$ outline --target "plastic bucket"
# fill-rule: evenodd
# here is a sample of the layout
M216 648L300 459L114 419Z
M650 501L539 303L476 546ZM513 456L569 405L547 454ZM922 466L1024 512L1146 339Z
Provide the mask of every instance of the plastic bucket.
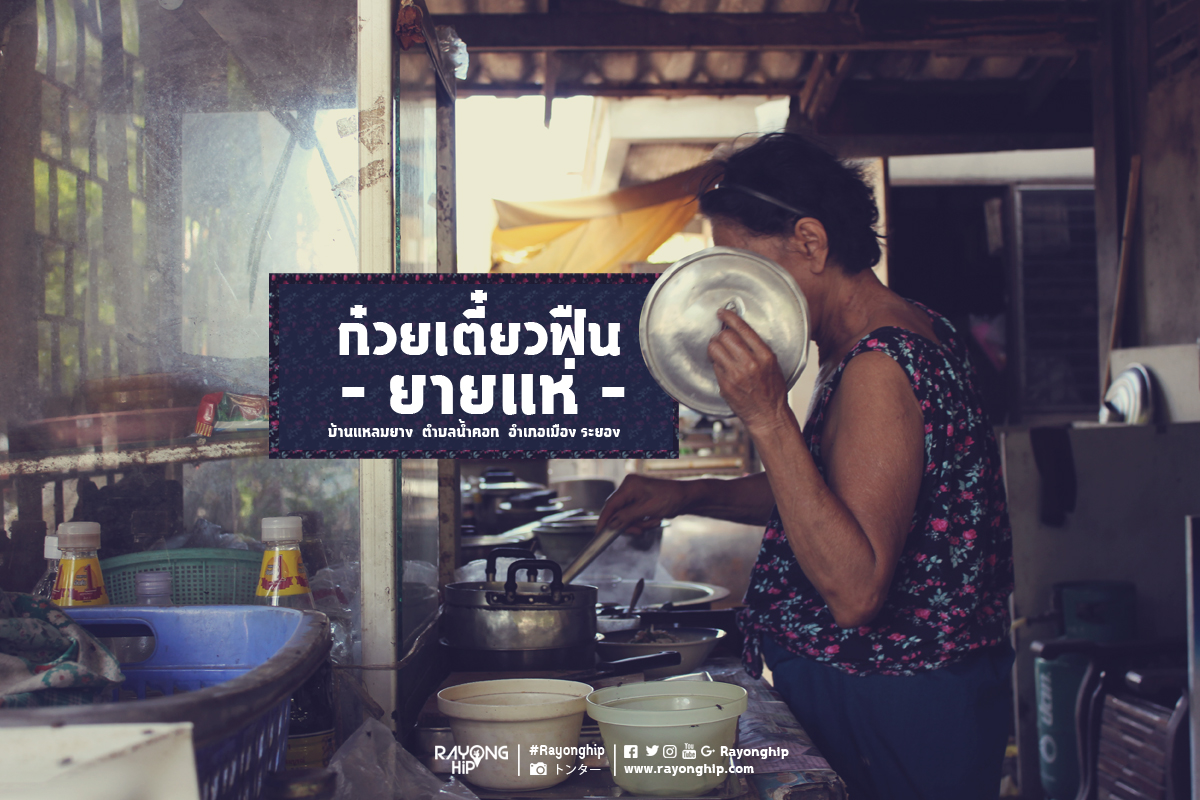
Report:
M330 639L328 618L320 612L252 606L132 607L109 606L68 609L71 617L96 637L154 636L154 649L147 660L121 665L126 680L113 696L137 696L138 700L79 706L61 706L7 710L0 714L0 727L171 722L191 722L201 800L241 800L260 796L266 774L284 766L290 697L328 656Z
M509 679L468 683L446 688L438 693L438 710L449 718L457 750L451 754L452 772L483 788L504 791L527 791L551 787L566 779L576 761L586 697L593 689L589 685L572 681L545 679Z
M608 756L614 782L624 790L639 795L697 796L712 790L726 780L730 757L727 750L735 744L738 717L747 709L747 691L740 686L718 682L650 682L600 689L587 697L588 714L598 723Z

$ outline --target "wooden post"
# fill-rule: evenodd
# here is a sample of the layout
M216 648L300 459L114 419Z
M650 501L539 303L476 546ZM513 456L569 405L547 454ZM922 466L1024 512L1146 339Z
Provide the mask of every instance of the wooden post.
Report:
M1131 157L1121 242L1108 350L1105 358L1104 381L1102 388L1101 401L1111 381L1111 353L1118 344L1124 309L1129 267L1132 250L1131 241L1134 233L1140 177L1141 163L1141 156L1136 154Z

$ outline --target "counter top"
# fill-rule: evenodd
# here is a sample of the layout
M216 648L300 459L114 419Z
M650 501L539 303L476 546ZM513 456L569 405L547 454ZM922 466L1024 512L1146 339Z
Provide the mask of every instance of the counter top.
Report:
M753 769L752 774L732 775L721 785L702 797L711 800L845 800L845 786L818 751L776 691L766 682L749 677L735 657L722 656L709 659L703 668L713 680L736 684L748 690L748 709L739 717L737 748L779 754L773 757L744 757L734 760L737 765ZM574 774L556 787L532 792L503 793L470 786L482 800L512 800L517 797L532 800L582 800L617 797L640 800L614 784L605 757L581 759ZM414 752L435 773L448 774L450 764L433 759L435 745L453 746L448 720L437 709L436 691L429 699L418 716ZM566 673L544 672L516 673L451 673L438 689L473 681L520 677L561 677ZM597 724L586 719L579 744L602 744ZM643 680L640 675L605 679L591 684L598 687Z

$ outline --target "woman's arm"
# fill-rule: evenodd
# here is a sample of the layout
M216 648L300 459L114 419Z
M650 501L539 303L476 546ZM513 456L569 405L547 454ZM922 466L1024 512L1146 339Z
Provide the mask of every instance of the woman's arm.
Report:
M821 442L827 474L823 479L804 443L798 423L787 404L783 378L773 353L744 321L731 312L718 313L727 327L713 339L709 348L723 396L745 424L761 458L792 549L802 569L825 600L840 627L855 627L869 623L882 607L914 513L924 464L924 426L922 413L902 368L885 354L865 353L853 359L845 370L827 415Z
M634 534L658 526L662 519L685 514L693 514L749 524L766 524L774 504L770 485L764 472L735 479L666 480L637 475L628 475L619 488L606 502L599 516L597 530L604 530L606 526L615 526Z

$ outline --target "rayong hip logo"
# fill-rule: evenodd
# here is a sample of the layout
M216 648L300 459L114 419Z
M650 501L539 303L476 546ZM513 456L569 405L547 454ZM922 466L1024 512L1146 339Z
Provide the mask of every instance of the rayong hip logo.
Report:
M655 275L386 275L272 274L271 279L270 334L271 458L672 458L678 456L678 405L654 382L642 358L637 327L641 309Z
M434 760L451 762L451 773L457 775L466 775L479 766L484 759L508 761L509 756L509 750L507 745L493 746L485 746L477 745L464 747L457 745L447 748L443 745L435 745L434 750Z

